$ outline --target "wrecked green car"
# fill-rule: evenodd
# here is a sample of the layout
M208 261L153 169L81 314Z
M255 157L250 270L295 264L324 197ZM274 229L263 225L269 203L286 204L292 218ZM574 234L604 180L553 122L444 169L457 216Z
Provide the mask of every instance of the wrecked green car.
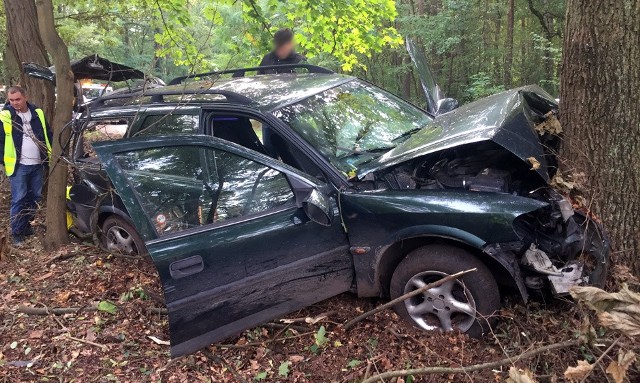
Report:
M453 100L443 99L426 74L423 82L429 103L426 111L362 80L303 63L287 69L310 72L243 76L256 68L186 76L164 86L101 97L89 103L74 128L73 149L74 181L69 204L76 225L103 233L106 246L151 255L162 281L169 317L172 356L184 355L247 329L348 290L362 297L398 297L454 273L470 269L477 270L406 300L396 310L407 322L425 330L459 331L478 336L487 330L504 294L518 294L525 302L531 294L566 294L572 285L603 285L607 271L609 243L600 225L573 208L569 200L549 185L557 169L558 132L543 127L554 120L558 104L538 86L507 91L461 107ZM117 139L98 134L100 128L116 120L121 124Z

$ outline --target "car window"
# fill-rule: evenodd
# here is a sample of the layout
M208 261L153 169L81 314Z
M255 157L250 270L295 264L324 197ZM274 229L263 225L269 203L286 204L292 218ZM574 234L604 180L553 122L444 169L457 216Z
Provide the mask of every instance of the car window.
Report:
M125 136L128 128L128 122L120 120L112 121L102 120L104 121L92 121L87 124L81 132L76 151L76 158L95 158L96 156L95 152L93 149L93 143L103 141L109 141L121 139Z
M168 115L151 115L146 117L141 127L133 136L152 136L169 135L192 134L198 133L199 119L199 115L181 114L172 114Z
M117 161L127 177L145 212L154 225L160 236L200 226L219 223L266 212L294 201L293 194L285 175L278 171L256 162L228 152L193 146L180 146L140 150L116 155Z
M431 121L431 117L416 107L385 91L360 81L351 81L303 100L295 104L286 106L274 114L288 124L310 144L328 158L335 167L347 174L357 170L359 166L380 156L406 139L414 132L428 125Z

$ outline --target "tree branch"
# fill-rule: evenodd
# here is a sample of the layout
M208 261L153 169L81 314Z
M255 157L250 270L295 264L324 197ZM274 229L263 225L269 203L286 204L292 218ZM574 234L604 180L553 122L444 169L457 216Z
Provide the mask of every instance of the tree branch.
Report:
M391 378L398 377L435 374L452 374L467 373L486 369L490 369L507 364L512 364L515 362L535 356L544 352L564 348L579 346L585 342L581 339L576 339L562 342L555 343L525 352L513 357L508 357L497 361L478 364L469 366L457 367L429 367L391 371L382 373L371 377L362 381L362 383L374 383L384 381Z
M420 288L403 295L388 302L369 311L364 313L348 322L344 325L344 329L348 330L357 323L366 318L379 312L391 307L412 297L423 293L430 289L437 287L447 282L458 278L468 273L476 270L476 268L475 268L453 274L445 277L435 282L426 285Z

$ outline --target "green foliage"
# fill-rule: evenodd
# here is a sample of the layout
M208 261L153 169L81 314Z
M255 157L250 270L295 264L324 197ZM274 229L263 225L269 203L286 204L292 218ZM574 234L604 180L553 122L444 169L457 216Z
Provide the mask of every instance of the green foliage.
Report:
M257 64L263 55L270 50L272 33L280 28L289 27L294 29L300 49L311 61L346 70L364 66L360 60L385 47L397 46L402 40L392 25L398 13L393 0L369 0L327 1L293 0L286 2L274 0L117 0L106 2L99 0L57 0L57 6L60 34L67 43L72 57L79 58L85 55L96 53L161 76L171 77L179 73L219 69Z
M320 352L321 348L325 346L329 341L328 337L326 335L326 330L324 326L321 326L318 330L314 335L314 344L312 344L309 348L309 349L312 353L317 354Z
M97 309L100 311L106 312L110 314L115 314L117 311L117 306L112 303L108 301L100 301L97 306Z
M278 375L284 377L288 377L288 376L290 372L290 368L291 362L287 361L281 363L278 369Z
M393 47L402 44L402 39L392 26L397 14L394 0L370 0L324 1L292 0L285 2L270 0L260 2L246 0L242 3L247 10L246 15L257 22L252 24L264 29L254 28L254 32L260 35L259 41L265 46L269 43L264 31L271 32L283 27L289 27L297 32L296 39L305 54L311 58L326 53L334 57L340 63L343 70L350 71L357 66L365 68L364 64L360 62L360 57L370 57L370 52L379 52L385 46Z
M513 63L509 72L505 71L508 2L496 0L443 0L436 2L400 0L292 0L288 1L266 0L55 0L57 25L60 33L69 46L71 57L78 58L94 53L137 68L165 79L191 72L257 65L264 54L270 50L273 32L282 27L293 27L300 52L312 63L343 71L348 71L423 105L424 98L412 65L402 43L404 36L412 37L424 50L438 82L446 95L465 101L475 99L504 87L504 73L511 73L510 86L540 84L555 95L559 87L558 72L565 0L531 0L535 13L529 7L529 1L516 0L513 37ZM544 15L545 25L539 18Z
M478 99L484 97L497 93L504 90L504 87L493 83L491 76L486 73L482 72L470 76L470 80L471 82L469 86L465 91L465 96L464 101L473 101Z

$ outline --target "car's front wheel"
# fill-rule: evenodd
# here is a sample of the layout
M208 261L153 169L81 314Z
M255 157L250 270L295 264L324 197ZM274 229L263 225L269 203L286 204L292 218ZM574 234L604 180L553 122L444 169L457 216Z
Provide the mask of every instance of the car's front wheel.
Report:
M135 255L146 254L147 251L145 247L144 242L137 232L133 225L120 216L112 215L105 219L102 225L101 230L102 245L110 252L131 255Z
M486 332L493 321L491 317L500 307L500 297L497 284L490 270L478 259L464 249L446 245L428 245L410 252L400 263L393 274L390 287L390 294L393 299L437 281L449 275L475 268L476 270L404 301L396 306L396 311L406 321L423 330L458 331L477 337Z

